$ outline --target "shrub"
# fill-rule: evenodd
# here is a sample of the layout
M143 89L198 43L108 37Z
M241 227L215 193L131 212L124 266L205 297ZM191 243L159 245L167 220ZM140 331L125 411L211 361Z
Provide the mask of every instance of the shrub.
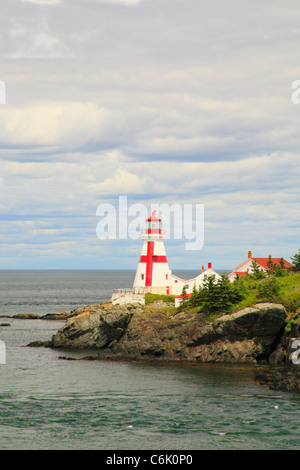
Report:
M300 248L297 253L293 256L291 257L292 265L293 265L291 269L291 270L295 272L299 272L300 270Z
M263 280L258 284L257 289L258 293L258 297L263 300L273 300L279 295L280 289L280 285L278 281L275 276L271 276L268 278Z
M227 275L222 275L220 279L216 283L214 276L210 276L205 280L203 285L198 291L194 291L189 302L192 307L197 306L202 307L202 309L209 313L227 312L230 311L233 305L241 301L245 296L245 292L243 282L238 280L231 283L229 280Z
M251 277L251 278L257 280L262 279L266 277L266 273L260 269L260 267L256 260L257 259L254 259L251 264L252 273L248 275Z

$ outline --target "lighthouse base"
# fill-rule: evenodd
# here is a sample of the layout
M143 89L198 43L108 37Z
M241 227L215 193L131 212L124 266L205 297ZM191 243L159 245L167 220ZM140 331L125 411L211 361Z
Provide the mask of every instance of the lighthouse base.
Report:
M136 293L130 290L126 289L127 290L114 290L111 300L112 305L122 305L132 303L138 303L144 305L145 305L145 296L141 293Z

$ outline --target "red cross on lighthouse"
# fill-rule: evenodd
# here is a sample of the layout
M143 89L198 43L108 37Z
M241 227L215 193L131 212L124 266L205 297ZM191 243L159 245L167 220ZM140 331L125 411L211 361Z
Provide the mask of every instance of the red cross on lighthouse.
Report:
M134 283L134 290L149 291L158 293L157 289L159 289L161 293L169 293L169 269L163 240L164 236L161 226L161 219L156 216L154 210L151 216L146 219L146 229L142 236L143 240L143 245Z

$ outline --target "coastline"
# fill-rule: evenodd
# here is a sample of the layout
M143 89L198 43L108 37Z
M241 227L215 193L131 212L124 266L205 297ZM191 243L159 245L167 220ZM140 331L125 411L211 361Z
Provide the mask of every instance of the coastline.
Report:
M286 314L284 307L278 304L262 303L230 315L223 315L209 323L203 315L180 312L175 314L167 311L169 307L155 304L144 306L134 304L113 306L107 301L99 304L93 304L68 312L58 312L38 317L44 320L62 320L62 326L49 341L34 341L27 345L31 347L46 347L68 351L79 351L87 354L81 355L80 360L91 360L148 363L179 363L183 365L201 364L248 365L259 366L256 382L275 390L300 391L300 376L297 369L290 364L290 339L298 330L299 325L294 325L291 333L287 334L284 330ZM75 359L67 355L59 358L66 360ZM263 370L265 365L269 371Z

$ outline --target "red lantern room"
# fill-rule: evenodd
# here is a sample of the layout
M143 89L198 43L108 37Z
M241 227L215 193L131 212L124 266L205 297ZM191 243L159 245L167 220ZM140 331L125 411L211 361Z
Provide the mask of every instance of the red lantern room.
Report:
M154 215L156 211L153 211L151 216L147 219L146 218L147 226L146 233L149 234L162 234L161 225L161 219Z

